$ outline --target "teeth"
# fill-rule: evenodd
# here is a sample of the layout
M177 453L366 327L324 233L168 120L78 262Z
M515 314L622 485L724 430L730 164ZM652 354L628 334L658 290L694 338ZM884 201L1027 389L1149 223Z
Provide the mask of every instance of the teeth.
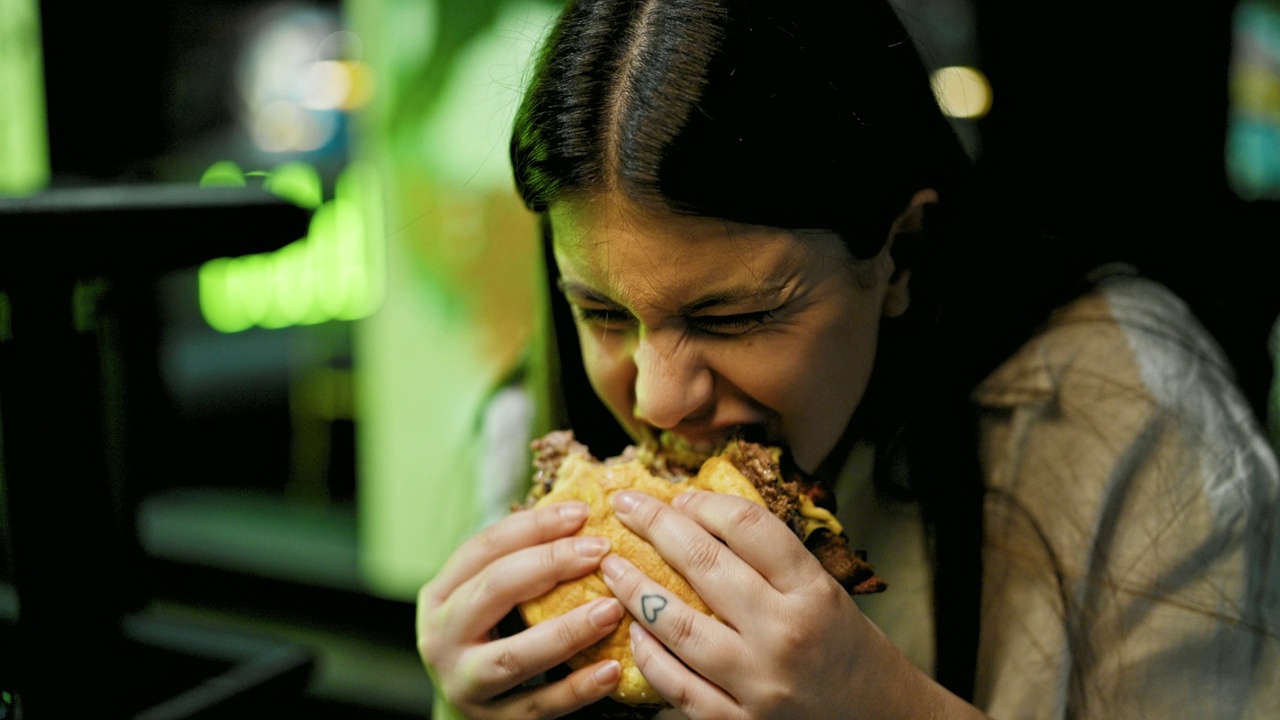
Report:
M675 435L669 432L664 432L660 438L659 445L665 449L679 451L690 451L705 454L709 454L713 452L717 449L717 443L712 441L691 442L681 437Z
M654 438L653 434L648 435L653 445L664 452L678 454L695 454L709 457L722 451L729 441L736 439L767 445L778 444L771 440L769 430L762 424L746 424L725 429L718 439L691 441L670 431L663 431Z

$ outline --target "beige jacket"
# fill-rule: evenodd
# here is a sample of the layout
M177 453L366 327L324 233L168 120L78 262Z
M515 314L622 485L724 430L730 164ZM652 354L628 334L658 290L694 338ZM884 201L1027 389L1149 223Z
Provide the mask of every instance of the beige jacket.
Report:
M984 411L981 450L987 482L984 593L976 701L994 718L1280 718L1280 522L1277 499L1280 476L1274 454L1230 378L1220 351L1178 298L1154 283L1128 278L1113 280L1059 312L1048 327L989 377L973 396Z

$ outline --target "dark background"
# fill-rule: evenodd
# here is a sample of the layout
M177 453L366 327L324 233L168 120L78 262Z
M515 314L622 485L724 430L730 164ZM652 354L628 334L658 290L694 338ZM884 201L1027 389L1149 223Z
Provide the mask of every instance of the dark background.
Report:
M323 455L300 483L297 463L299 377L318 370L350 371L350 326L343 323L222 335L204 325L195 302L193 269L135 274L111 286L112 307L129 320L111 334L126 365L132 447L122 508L146 535L120 570L131 583L123 601L125 610L293 643L315 654L315 671L285 713L321 717L426 717L430 691L413 649L412 604L373 596L360 586L355 566L356 448L353 417L332 417L319 426ZM983 166L1013 202L1086 242L1131 247L1134 255L1185 284L1212 329L1227 328L1248 392L1262 407L1272 375L1265 339L1280 307L1275 285L1276 203L1241 199L1231 190L1224 170L1233 3L1197 0L1173 6L1110 2L902 2L919 28L940 38L932 49L937 62L975 64L989 76L997 96L989 116L959 124ZM239 0L112 3L47 0L41 4L50 159L54 189L130 183L192 182L209 163L234 155L250 167L258 159L238 133L233 78L237 52L267 3ZM328 184L347 157L346 149L310 158ZM191 530L209 516L224 519L204 536ZM243 554L244 542L263 539L261 556ZM0 579L11 573L13 561L0 556ZM303 548L273 560L272 547ZM316 4L340 15L339 3ZM958 21L972 22L954 39ZM252 490L251 497L216 491Z

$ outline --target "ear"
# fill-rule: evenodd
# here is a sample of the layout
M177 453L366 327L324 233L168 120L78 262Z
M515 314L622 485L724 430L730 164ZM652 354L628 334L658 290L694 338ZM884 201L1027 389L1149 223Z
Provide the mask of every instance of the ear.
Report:
M883 302L883 314L887 317L898 317L905 313L910 305L910 268L898 259L910 252L901 244L913 242L911 236L918 235L923 229L924 207L939 201L935 189L927 188L916 191L906 208L894 221L886 247L892 267Z

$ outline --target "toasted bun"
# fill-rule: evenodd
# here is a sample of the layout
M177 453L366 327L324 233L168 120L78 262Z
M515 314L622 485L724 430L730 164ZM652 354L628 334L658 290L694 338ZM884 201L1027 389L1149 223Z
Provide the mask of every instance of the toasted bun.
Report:
M776 449L765 449L746 443L729 448L726 453L706 459L692 478L669 473L665 464L644 452L633 451L601 463L562 430L541 446L538 479L530 499L533 506L575 500L589 504L589 516L579 534L609 538L613 552L629 560L652 579L668 588L694 609L712 616L711 611L684 578L668 565L653 546L629 530L613 513L609 497L619 490L637 490L669 503L676 495L693 490L704 490L741 496L765 507L771 507L755 483L778 478ZM814 505L806 495L791 490L788 500L792 517L784 518L827 567L827 561L812 543L820 539L825 547L834 539L849 563L858 566L857 586L840 579L851 592L877 592L885 586L863 561L849 552L840 526L831 513ZM608 658L620 661L623 676L612 698L628 705L666 705L640 672L630 652L629 633L632 616L626 615L614 632L567 662L574 670ZM523 620L530 626L559 616L594 599L612 596L598 572L560 584L543 596L520 604L518 609ZM763 471L750 470L757 480L750 479L734 462L742 463L741 447L755 448L756 463L765 458ZM779 495L778 489L769 489L770 495Z

